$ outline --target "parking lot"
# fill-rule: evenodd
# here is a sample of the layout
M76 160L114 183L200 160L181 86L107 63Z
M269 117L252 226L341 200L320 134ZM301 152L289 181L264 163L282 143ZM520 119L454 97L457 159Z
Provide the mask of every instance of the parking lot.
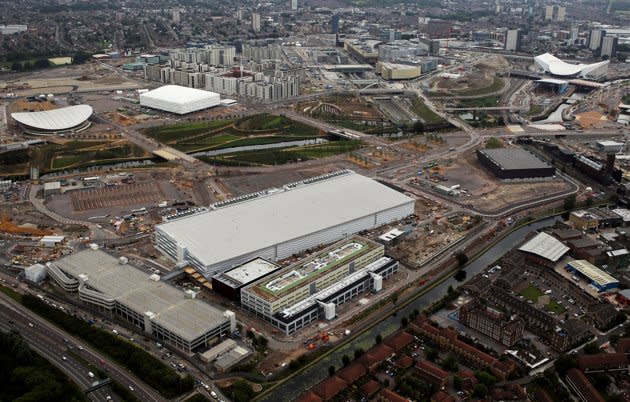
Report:
M144 183L142 184L133 184L121 186L117 186L78 191L71 194L72 205L75 211L83 211L93 209L116 207L131 205L157 203L164 199L164 194L159 186L151 183Z

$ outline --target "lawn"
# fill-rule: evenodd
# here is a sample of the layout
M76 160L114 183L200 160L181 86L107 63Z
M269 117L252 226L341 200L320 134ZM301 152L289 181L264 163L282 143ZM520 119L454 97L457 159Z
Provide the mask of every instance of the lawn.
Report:
M528 299L533 301L534 303L537 302L538 298L543 295L543 292L534 286L530 284L527 288L520 292L520 296L521 295Z
M553 300L551 300L545 307L546 311L555 313L556 315L560 315L566 311L566 308L560 304Z
M440 116L435 113L425 105L421 98L415 97L412 102L412 108L413 112L417 114L426 124L430 125L434 125L446 123L446 121Z
M184 152L190 153L241 146L270 144L288 141L316 138L322 136L321 132L316 128L296 122L284 116L278 116L266 114L258 114L245 117L236 121L218 121L198 122L162 127L155 127L144 130L145 134Z

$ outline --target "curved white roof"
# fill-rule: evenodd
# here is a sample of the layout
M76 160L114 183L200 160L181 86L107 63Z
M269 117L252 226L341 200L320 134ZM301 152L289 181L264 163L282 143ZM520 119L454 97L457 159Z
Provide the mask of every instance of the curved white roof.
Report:
M585 76L603 66L607 65L609 61L604 61L592 64L571 64L563 61L554 56L549 53L545 53L534 58L535 62L547 72L557 76L564 76L568 77L573 76Z
M93 108L88 105L76 105L47 111L16 113L12 113L11 117L20 123L26 126L42 130L51 130L49 131L66 130L75 127L86 121L93 114Z

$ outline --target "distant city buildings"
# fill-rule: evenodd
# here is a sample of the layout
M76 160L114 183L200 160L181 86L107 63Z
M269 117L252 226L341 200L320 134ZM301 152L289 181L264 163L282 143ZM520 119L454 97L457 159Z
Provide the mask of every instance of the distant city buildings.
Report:
M331 33L335 34L339 32L339 23L340 19L339 15L336 14L331 17L330 26L331 24Z
M618 44L618 38L614 36L606 36L602 39L602 43L600 55L601 57L612 58L616 56Z
M295 10L294 11L298 9L298 0L291 0L291 10Z
M518 51L520 47L520 31L517 29L511 29L507 31L505 42L505 50L510 51Z
M590 31L589 44L589 49L593 51L595 51L599 50L602 42L603 34L604 36L604 31L603 31L599 29L594 29Z
M261 17L260 14L256 13L253 13L251 16L251 21L252 29L256 32L260 31L261 27L261 20L260 22Z
M566 15L566 7L555 5L545 6L545 20L550 21L562 22L565 21Z

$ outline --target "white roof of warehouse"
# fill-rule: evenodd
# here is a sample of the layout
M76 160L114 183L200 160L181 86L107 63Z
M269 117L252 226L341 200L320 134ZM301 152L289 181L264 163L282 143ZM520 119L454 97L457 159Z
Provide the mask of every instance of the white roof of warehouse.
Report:
M12 113L11 117L18 122L26 126L43 130L50 130L52 131L69 129L77 126L86 121L93 114L93 108L88 105L77 105L45 111L16 113Z
M181 86L175 85L166 85L142 94L141 93L141 98L146 99L152 99L179 104L187 104L212 98L219 97L219 94L209 91Z
M599 285L604 286L618 283L619 281L606 272L597 267L586 260L575 260L568 263L569 266L576 270L580 273Z
M569 248L554 237L542 231L518 249L521 251L528 252L549 260L556 263L562 256L568 252Z
M118 259L100 250L88 249L52 262L56 266L77 279L80 275L87 275L89 286L104 294L109 296L140 314L148 312L155 314L153 321L186 340L191 341L215 328L227 320L223 315L222 311L201 300L187 298L182 291L165 282L151 280L148 274L129 264L120 264Z
M376 181L352 172L309 184L303 184L291 189L231 205L156 226L157 228L177 241L183 246L203 264L207 266L279 244L370 215L378 212L413 203L413 199Z

